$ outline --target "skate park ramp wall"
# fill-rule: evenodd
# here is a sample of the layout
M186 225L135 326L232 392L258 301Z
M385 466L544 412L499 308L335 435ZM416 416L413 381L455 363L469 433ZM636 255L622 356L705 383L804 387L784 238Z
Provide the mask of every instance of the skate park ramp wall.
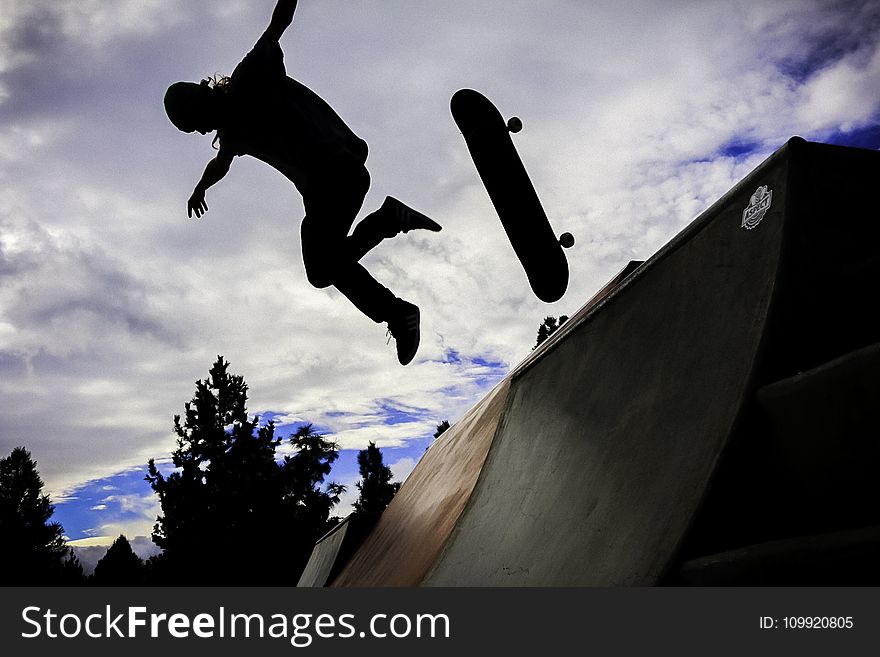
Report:
M351 513L317 541L308 562L299 579L297 587L323 587L333 580L378 520L379 514Z
M880 152L810 143L794 137L642 265L627 267L430 448L363 544L332 583L336 586L635 586L664 584L813 583L817 572L836 584L876 577L879 532L869 529L878 523L876 412L866 400L873 398L880 327L869 302L880 278L880 224L875 189L880 167ZM816 417L808 426L790 421L807 405ZM846 486L816 486L829 478ZM844 390L832 397L821 390Z

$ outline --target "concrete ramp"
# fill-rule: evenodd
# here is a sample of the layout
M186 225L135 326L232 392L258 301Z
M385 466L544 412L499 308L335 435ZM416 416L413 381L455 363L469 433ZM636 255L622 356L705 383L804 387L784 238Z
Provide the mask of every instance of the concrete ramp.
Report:
M779 554L776 550L737 550L749 544L839 530L880 520L869 500L860 500L860 513L844 528L831 517L800 516L797 521L774 505L792 493L786 474L795 460L774 447L785 430L766 420L755 399L758 389L880 340L880 326L857 297L880 282L880 223L873 188L880 173L880 153L812 144L793 138L642 266L610 283L430 449L335 585L618 586L676 583L685 560L690 580L709 579L707 554L725 552L725 577L737 570L736 554ZM817 298L825 298L825 307L812 306Z
M316 542L309 560L301 575L297 587L324 587L331 583L361 544L378 519L379 514L369 513L352 513L341 521Z
M784 168L776 166L765 171L760 180L774 190L776 201L756 231L741 228L741 214L755 188L743 187L738 198L691 227L692 233L643 267L597 311L584 318L539 359L515 375L507 410L477 486L453 536L425 582L434 585L647 585L661 578L697 509L716 462L733 429L748 391L768 316L779 264L785 188Z
M334 586L414 586L419 584L438 557L472 492L480 473L507 400L509 382L504 380L454 426L447 429L429 449L404 483L362 546L334 582Z

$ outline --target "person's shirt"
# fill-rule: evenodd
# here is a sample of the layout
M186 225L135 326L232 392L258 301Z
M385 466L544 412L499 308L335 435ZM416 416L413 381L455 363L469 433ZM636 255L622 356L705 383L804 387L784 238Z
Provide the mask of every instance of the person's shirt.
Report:
M367 155L367 144L350 129L328 103L302 84L286 75L281 47L277 42L262 37L232 72L227 90L228 122L226 127L218 131L220 152L228 156L251 155L271 165L290 179L301 193L305 193L312 174L335 156L348 153L365 162Z

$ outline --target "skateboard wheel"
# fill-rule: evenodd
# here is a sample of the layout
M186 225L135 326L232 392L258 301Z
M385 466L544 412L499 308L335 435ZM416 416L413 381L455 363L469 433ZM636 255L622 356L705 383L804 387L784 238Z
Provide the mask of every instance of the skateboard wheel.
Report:
M569 248L573 246L575 242L574 236L569 232L564 232L559 238L559 244L564 248Z
M512 133L517 133L522 129L523 125L521 120L517 117L512 117L507 121L507 126L508 130Z

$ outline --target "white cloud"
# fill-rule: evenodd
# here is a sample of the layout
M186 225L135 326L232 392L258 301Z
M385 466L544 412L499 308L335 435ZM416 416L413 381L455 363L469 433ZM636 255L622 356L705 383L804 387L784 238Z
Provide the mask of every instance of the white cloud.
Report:
M410 457L406 457L388 464L394 475L393 481L400 482L400 483L404 482L415 467L417 463L417 460Z
M880 110L880 96L877 92L880 87L880 48L876 42L824 69L810 79L804 89L804 102L799 111L799 118L813 130L841 129L848 131L874 118Z
M31 30L33 33L27 41L40 43L41 39L60 35L78 44L96 48L106 47L113 41L126 38L143 38L154 34L161 29L167 29L186 19L180 5L159 0L115 0L112 4L102 0L34 0L24 3L13 0L4 0L0 5L0 35L14 28ZM7 58L17 51L0 51Z
M0 452L24 443L32 451L53 499L87 482L167 455L175 444L170 424L219 353L249 382L251 413L273 412L327 428L344 447L391 446L430 435L441 419L456 420L505 370L528 354L543 316L570 314L629 259L646 258L793 133L813 138L875 120L878 108L877 2L570 2L303 2L283 43L288 70L324 95L369 143L372 187L363 208L367 213L391 193L435 217L445 228L439 235L403 235L366 256L364 263L384 284L422 307L422 346L415 364L400 369L382 328L363 317L333 290L315 290L304 280L298 230L303 205L289 182L263 164L242 158L208 196L210 211L200 222L185 218L185 202L212 151L208 139L177 133L167 121L160 103L167 83L231 70L266 24L273 2L3 2L0 19L0 251ZM450 94L464 86L479 88L526 125L515 141L556 229L575 233L569 293L554 305L533 298L448 111ZM755 149L747 156L724 156L723 147L744 141Z
M435 427L429 422L404 422L393 425L381 425L360 427L341 431L334 434L334 439L339 445L341 449L356 450L366 449L370 442L375 443L378 448L397 447L404 445L407 441L430 432Z
M70 545L77 546L100 545L109 546L119 535L125 535L132 543L136 537L146 537L150 536L157 517L162 511L157 497L151 494L126 494L106 497L101 504L93 506L91 510L100 511L99 525L87 530L88 538L70 541ZM147 538L146 542L152 545L152 541Z

